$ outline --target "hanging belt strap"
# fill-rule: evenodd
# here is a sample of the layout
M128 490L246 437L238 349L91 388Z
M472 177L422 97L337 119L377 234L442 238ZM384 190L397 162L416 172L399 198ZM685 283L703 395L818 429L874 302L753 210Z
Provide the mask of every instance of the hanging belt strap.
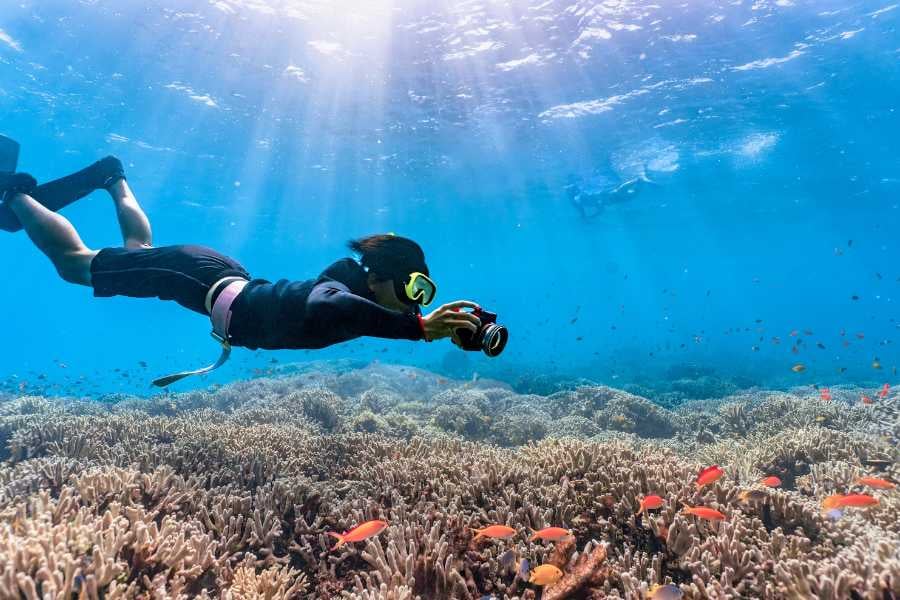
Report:
M231 353L231 345L229 341L229 331L232 313L231 308L235 300L247 285L248 281L238 277L228 277L217 282L210 289L206 297L205 305L210 315L213 329L210 335L219 342L222 348L219 358L214 364L200 369L173 374L154 380L153 385L159 387L166 387L185 378L211 372L217 369L227 362ZM213 304L212 301L216 290L223 288Z

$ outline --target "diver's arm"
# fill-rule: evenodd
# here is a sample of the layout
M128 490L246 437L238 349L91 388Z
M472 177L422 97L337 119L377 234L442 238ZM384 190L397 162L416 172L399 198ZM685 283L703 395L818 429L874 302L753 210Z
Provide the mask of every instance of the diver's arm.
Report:
M444 304L426 316L422 317L421 322L426 340L430 341L447 337L451 337L454 344L461 346L457 331L461 329L467 329L475 334L481 325L480 319L473 314L462 310L464 308L478 309L479 307L475 302L461 300Z
M313 288L307 301L306 318L313 320L317 327L327 327L343 332L347 337L366 336L394 339L423 340L423 328L417 315L391 310L360 296L354 294L333 284L320 284Z

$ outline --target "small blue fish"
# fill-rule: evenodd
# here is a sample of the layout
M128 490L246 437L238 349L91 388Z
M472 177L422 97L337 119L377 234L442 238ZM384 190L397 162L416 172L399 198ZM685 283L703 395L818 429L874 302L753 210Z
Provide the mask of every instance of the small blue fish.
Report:
M508 569L510 567L515 564L516 556L516 551L510 549L500 555L499 560L501 565L504 569Z
M835 508L828 511L827 510L826 517L832 521L836 521L842 518L843 513L840 509Z
M523 558L519 564L517 575L521 580L528 581L529 577L530 569L530 564L528 559Z

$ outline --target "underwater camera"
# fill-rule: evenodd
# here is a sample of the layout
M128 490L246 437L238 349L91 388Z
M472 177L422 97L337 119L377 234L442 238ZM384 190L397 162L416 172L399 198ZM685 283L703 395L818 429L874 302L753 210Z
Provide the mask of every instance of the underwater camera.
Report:
M505 348L508 341L508 330L505 326L497 324L497 314L477 307L472 313L481 320L481 327L474 333L467 329L457 329L456 333L461 343L462 350L470 351L483 351L488 357L495 357L501 354Z

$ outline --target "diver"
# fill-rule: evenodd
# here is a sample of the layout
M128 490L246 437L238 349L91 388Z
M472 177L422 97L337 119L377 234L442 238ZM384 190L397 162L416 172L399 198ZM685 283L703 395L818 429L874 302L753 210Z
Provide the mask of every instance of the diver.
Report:
M189 376L210 372L228 360L232 346L254 349L317 349L363 336L430 341L449 337L459 347L497 356L507 344L506 328L496 324L496 315L465 299L448 303L423 316L421 307L430 305L437 291L420 246L413 240L392 234L376 234L349 242L349 247L360 259L342 258L325 269L316 279L301 281L254 279L240 263L209 248L193 245L153 247L150 223L129 186L121 160L109 156L76 173L39 185L31 175L15 172L19 147L0 135L0 228L10 231L24 229L37 248L50 259L63 281L92 287L95 297L123 296L169 300L212 319L213 337L223 346L218 362L208 367L156 379L153 384L163 387ZM112 198L124 242L123 246L94 250L85 245L73 225L57 211L96 190L105 189Z
M592 190L584 190L575 178L570 178L568 184L564 188L570 201L579 212L583 220L590 222L601 214L608 207L625 203L633 199L640 193L641 189L652 182L645 177L636 177L608 189Z

